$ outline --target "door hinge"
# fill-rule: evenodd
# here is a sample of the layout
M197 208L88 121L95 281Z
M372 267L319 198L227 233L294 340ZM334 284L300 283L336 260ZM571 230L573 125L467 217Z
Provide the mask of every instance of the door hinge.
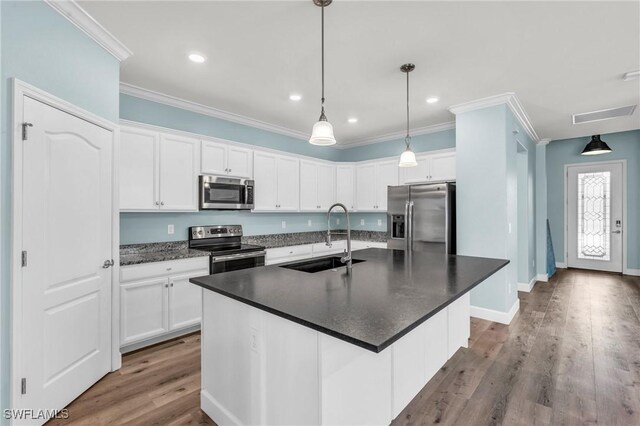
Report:
M27 393L27 383L26 378L22 378L21 381L21 394L23 395Z
M27 128L29 127L33 127L33 124L31 123L25 122L23 123L22 124L22 140L25 141L28 139L28 133Z
M22 267L26 267L27 265L27 251L22 251L21 256L21 261Z

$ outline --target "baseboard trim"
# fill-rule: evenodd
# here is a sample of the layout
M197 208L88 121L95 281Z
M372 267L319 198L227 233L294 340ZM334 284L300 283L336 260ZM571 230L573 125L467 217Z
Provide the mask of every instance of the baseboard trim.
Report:
M176 338L180 336L188 334L194 332L199 331L201 327L199 323L188 327L170 332L162 335L147 339L137 342L126 345L120 347L121 354L123 354L140 349L144 347L152 345Z
M217 425L240 425L242 424L239 419L222 406L215 398L204 389L201 389L201 408Z
M556 262L555 264L556 268L564 269L568 268L567 267L566 263L562 262Z
M513 319L518 311L520 302L517 298L515 302L509 311L510 312L505 312L473 306L470 307L470 315L473 317L509 325Z
M639 276L640 276L640 269L631 269L627 268L624 273L624 275Z
M527 292L531 292L538 278L534 276L530 281L529 283L518 283L518 291Z
M536 280L539 281L544 282L548 282L549 279L547 274L539 274L536 276Z

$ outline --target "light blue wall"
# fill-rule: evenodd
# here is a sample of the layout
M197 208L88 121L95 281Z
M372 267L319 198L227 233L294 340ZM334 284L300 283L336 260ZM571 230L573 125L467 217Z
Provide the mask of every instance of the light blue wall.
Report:
M547 238L546 225L547 217L547 182L546 159L546 149L547 145L542 144L535 147L535 210L536 214L535 221L535 239L536 243L535 252L535 270L538 275L546 276L547 272L546 266Z
M511 250L507 224L514 214L508 210L508 157L511 153L507 139L507 107L502 105L468 112L456 116L457 206L457 236L458 254L465 255L510 259ZM507 313L517 298L516 284L512 278L515 265L511 264L486 280L471 292L471 305L478 307ZM515 164L515 146L513 146L513 159Z
M120 94L120 118L133 121L220 138L283 151L294 154L304 155L334 161L339 154L339 150L331 147L322 147L309 144L307 140L303 140L239 124L213 117L127 95Z
M11 188L11 140L6 130L11 118L11 78L15 77L109 120L117 122L118 115L119 62L78 29L42 1L0 1L1 37L1 83L2 137L0 147L0 167L1 173L0 204L2 245L0 258L2 271L0 291L2 303L0 307L2 340L1 388L1 405L4 409L8 403L9 369L8 358L9 306L9 287Z
M602 139L613 149L612 153L595 157L591 156L583 156L579 154L589 141L590 137L552 141L546 148L548 214L557 263L565 261L564 220L564 165L569 164L626 159L627 163L627 223L625 228L627 240L627 267L633 269L640 269L640 130L602 135Z
M386 157L399 156L405 148L404 138L396 140L361 146L342 150L336 161L361 161ZM455 148L455 129L452 129L434 133L415 136L411 138L411 145L414 152L423 152L451 148Z

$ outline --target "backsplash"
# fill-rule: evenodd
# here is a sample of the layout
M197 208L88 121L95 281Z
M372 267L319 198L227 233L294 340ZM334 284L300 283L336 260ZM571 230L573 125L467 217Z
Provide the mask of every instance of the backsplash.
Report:
M144 213L120 213L120 245L170 241L185 241L188 237L188 230L189 226L225 224L241 224L245 235L256 235L316 231L327 230L326 213L254 213L247 211L201 211L197 212L165 213L160 212ZM350 215L353 230L386 231L386 213L355 213ZM332 215L332 226L343 228L347 224L344 214L337 213ZM168 234L168 225L174 225L174 234ZM286 227L282 227L283 220ZM340 224L336 223L339 218Z

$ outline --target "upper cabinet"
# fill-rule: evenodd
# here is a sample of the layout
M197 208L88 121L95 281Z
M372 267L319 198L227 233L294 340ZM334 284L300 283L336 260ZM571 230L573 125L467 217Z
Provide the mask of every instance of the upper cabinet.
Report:
M198 209L197 186L199 151L199 141L195 139L170 135L134 128L121 128L120 158L120 209L126 211L194 211Z
M297 158L269 153L268 152L254 151L254 174L255 186L254 211L299 211L300 162Z
M209 141L202 141L201 152L201 174L226 175L234 177L251 178L253 175L253 150L219 142Z
M324 163L301 160L300 163L300 211L312 211L327 210L335 201L335 166Z
M336 201L345 205L350 211L354 211L356 206L355 193L355 166L349 165L338 165L336 168Z
M432 182L452 181L456 179L456 152L446 152L435 154L421 154L417 155L418 167L400 168L400 183L404 184Z
M369 163L356 166L356 207L358 211L386 211L387 207L387 187L398 185L398 169L397 160L391 160L374 163Z

